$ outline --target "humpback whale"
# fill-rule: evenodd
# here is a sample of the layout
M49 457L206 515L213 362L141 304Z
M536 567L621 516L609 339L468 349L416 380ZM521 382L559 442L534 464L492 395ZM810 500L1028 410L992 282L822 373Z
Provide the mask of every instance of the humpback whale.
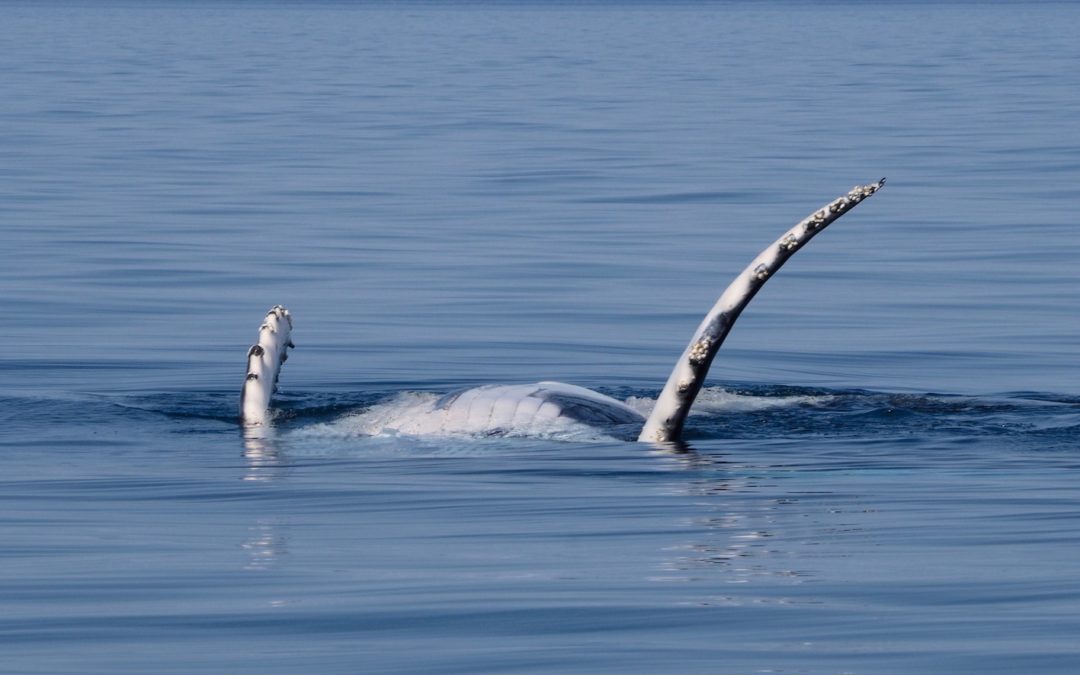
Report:
M826 227L884 186L885 178L873 183L857 187L807 216L767 247L732 281L702 321L676 363L648 418L625 403L582 387L556 382L480 386L448 395L406 411L407 418L395 421L394 428L410 435L443 435L461 433L498 434L501 430L526 426L542 427L566 420L595 427L630 429L640 442L680 443L686 418L722 343L749 302L786 261ZM241 394L240 417L246 428L271 425L271 400L277 386L282 364L287 360L291 343L292 316L285 307L277 305L269 311L259 329L259 341L248 350L247 370Z

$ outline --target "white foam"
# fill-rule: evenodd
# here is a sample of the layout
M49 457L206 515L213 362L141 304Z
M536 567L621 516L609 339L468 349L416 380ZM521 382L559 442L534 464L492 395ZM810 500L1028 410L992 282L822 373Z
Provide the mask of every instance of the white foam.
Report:
M582 442L609 442L618 439L600 429L563 417L544 415L517 416L504 427L493 430L479 420L477 424L446 425L446 410L435 407L441 396L426 392L403 392L370 407L344 416L334 421L312 425L290 431L287 437L292 440L325 439L346 439L384 437L425 437L467 439L488 438L492 436L562 440Z
M828 395L764 396L736 393L720 387L706 387L700 392L689 414L698 415L731 412L751 412L755 411L807 405L825 405L835 397ZM624 402L647 418L656 404L656 399L632 396Z
M360 411L347 414L334 421L312 425L291 431L289 435L293 438L307 437L318 438L352 438L366 436L391 435L411 435L418 434L419 421L424 419L433 412L438 396L427 392L402 392L387 400Z
M656 404L656 399L654 398L631 396L625 400L625 403L646 418L650 415Z
M692 410L692 414L705 414L721 412L746 412L800 406L825 405L835 397L828 395L762 396L736 393L720 387L710 387L702 390L697 399Z

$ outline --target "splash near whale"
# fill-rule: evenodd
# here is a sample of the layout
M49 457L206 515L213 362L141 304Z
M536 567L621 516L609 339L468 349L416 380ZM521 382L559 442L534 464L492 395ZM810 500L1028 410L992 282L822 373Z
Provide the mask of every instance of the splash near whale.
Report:
M742 272L736 276L703 319L676 364L648 417L630 405L586 388L558 382L527 384L484 385L444 396L418 399L405 406L397 406L382 423L386 427L411 435L481 434L495 436L511 429L535 431L538 435L561 425L574 424L619 431L627 437L650 443L673 443L681 441L687 416L702 387L712 362L741 313L767 281L818 233L884 186L885 179L855 188L810 214L758 254ZM272 426L271 405L282 367L294 345L291 340L292 316L285 307L277 305L269 311L260 327L258 340L248 351L247 370L241 394L240 417L246 428Z

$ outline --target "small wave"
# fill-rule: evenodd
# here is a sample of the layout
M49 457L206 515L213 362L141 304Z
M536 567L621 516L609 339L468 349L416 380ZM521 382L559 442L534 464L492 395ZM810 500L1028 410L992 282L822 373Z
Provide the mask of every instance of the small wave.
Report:
M725 440L824 437L870 441L900 437L949 439L996 438L1034 448L1075 448L1076 429L1080 428L1080 398L1055 393L1021 392L981 396L812 388L777 385L727 385L704 388L694 407L685 433L691 443ZM439 402L444 392L416 391L392 394L382 391L358 392L285 392L279 397L274 418L276 441L318 453L319 448L376 447L382 444L397 448L425 446L425 436L434 444L462 448L489 439L506 451L501 439L601 443L634 440L640 430L636 424L597 427L565 418L536 420L517 426L494 428L479 424L432 436L431 416L441 414ZM158 392L114 396L97 394L59 397L1 397L0 416L8 433L43 437L59 433L72 434L103 423L132 435L141 429L163 429L171 433L191 435L224 433L236 428L234 392ZM655 389L621 389L617 394L630 406L646 417L655 405Z
M415 435L418 430L416 421L431 413L439 396L428 392L403 392L389 399L359 411L349 413L336 419L303 427L290 431L290 436L297 438L354 438L360 436L399 435Z
M740 391L722 387L707 387L702 389L691 411L691 415L700 416L721 413L741 413L799 406L824 406L834 402L836 394L818 393L789 393L766 390L756 393L748 391ZM631 396L624 401L628 405L647 417L655 406L656 398Z
M735 391L720 387L704 388L693 406L692 414L703 415L721 412L750 412L800 406L807 407L821 407L833 402L837 396L830 394L809 393L803 394L774 394L770 393L758 394Z

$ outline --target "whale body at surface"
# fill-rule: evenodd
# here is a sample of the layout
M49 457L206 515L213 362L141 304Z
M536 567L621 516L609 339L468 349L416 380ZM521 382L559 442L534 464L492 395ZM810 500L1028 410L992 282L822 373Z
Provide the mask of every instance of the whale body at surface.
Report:
M379 429L418 435L478 434L496 435L533 429L538 433L561 424L580 424L597 428L629 431L624 435L646 442L680 442L688 412L702 387L712 361L738 317L767 280L772 277L789 258L826 227L884 186L884 180L855 188L809 215L768 246L732 281L703 320L677 361L649 416L613 398L579 386L555 382L528 384L487 385L456 392L403 409L386 419ZM287 359L291 343L292 315L281 305L271 308L260 328L258 342L249 349L247 370L241 396L241 420L248 427L268 426L272 423L271 402L283 364Z

